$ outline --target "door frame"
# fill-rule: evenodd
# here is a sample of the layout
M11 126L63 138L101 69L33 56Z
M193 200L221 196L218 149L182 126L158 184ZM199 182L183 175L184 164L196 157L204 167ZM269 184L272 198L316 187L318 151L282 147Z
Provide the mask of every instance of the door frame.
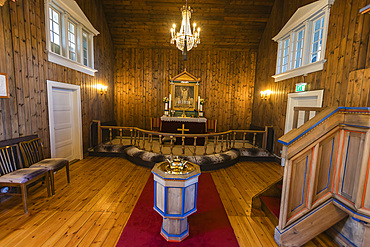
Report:
M324 89L320 90L308 91L303 92L293 93L289 93L288 96L287 104L286 115L284 130L284 134L288 133L288 131L290 125L290 130L292 130L293 122L294 111L293 108L293 100L297 98L313 97L317 97L317 105L314 107L322 107L323 99L323 95Z
M74 158L83 159L83 152L82 129L81 104L81 91L80 86L71 84L65 83L49 80L47 80L48 109L49 117L50 142L51 157L55 158L55 143L54 120L54 116L53 101L52 92L54 88L69 90L71 90L73 95L73 117L74 115L73 127L75 135L74 141L76 145L75 149L76 153Z

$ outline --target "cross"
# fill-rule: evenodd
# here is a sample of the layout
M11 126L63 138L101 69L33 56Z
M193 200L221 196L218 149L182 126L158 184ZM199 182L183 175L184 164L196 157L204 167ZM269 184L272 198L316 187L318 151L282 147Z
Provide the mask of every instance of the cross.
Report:
M189 129L185 129L185 124L182 124L182 128L181 129L177 129L177 131L181 131L182 132L182 136L183 135L185 131L189 131Z

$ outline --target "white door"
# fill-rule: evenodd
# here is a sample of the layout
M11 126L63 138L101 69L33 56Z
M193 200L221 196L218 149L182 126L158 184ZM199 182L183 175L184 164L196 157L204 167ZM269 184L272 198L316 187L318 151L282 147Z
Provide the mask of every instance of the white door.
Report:
M65 158L71 161L74 157L73 136L74 136L73 121L74 123L73 114L73 91L64 89L54 88L52 89L53 99L53 106L54 128L55 156L56 157Z
M290 131L293 127L294 107L322 107L323 94L323 90L317 90L315 91L311 91L296 93L292 93L288 94L288 99L286 117L284 134L285 134ZM297 128L301 126L304 122L304 112L300 112L299 115ZM314 112L310 112L309 120L310 119L316 115L315 111Z
M49 118L50 134L50 140L51 156L57 158L65 158L69 160L82 159L83 155L82 150L82 135L80 93L80 87L75 85L50 81L48 81Z

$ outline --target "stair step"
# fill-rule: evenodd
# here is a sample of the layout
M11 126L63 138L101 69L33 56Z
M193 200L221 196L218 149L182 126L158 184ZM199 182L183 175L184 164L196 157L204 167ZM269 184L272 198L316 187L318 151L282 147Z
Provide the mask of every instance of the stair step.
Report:
M278 220L279 217L280 210L280 206L281 198L279 197L273 197L261 196L260 198L261 200L265 205Z
M279 183L275 185L280 189L281 191L282 189L282 185L283 184Z

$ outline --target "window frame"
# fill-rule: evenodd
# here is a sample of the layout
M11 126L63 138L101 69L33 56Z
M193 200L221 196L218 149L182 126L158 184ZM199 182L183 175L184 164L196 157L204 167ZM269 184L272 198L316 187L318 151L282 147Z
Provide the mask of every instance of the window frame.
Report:
M97 71L94 67L94 52L93 37L99 34L99 33L92 25L78 5L74 0L45 0L45 16L46 20L45 24L46 34L47 32L46 39L48 51L48 61L88 74L94 76ZM51 36L50 23L49 8L59 13L60 25L59 24L60 32L60 54L54 52L51 48ZM73 60L70 53L70 43L69 38L70 34L69 29L70 22L74 27L74 43L75 47L74 56L75 59ZM88 58L87 65L84 64L83 45L83 33L87 34L87 56Z
M288 21L282 29L273 39L278 45L276 68L276 74L272 76L275 80L275 82L295 77L322 70L326 61L325 58L325 52L328 30L329 17L330 13L330 8L334 1L335 0L320 0L299 8L295 13ZM324 16L324 22L322 30L322 38L320 58L316 62L311 62L314 28L313 26L316 21L322 18ZM290 35L290 44L289 48L290 60L288 70L282 73L282 61L280 61L281 57L282 41L286 39ZM297 47L298 43L297 41L298 33L302 30L304 30L303 46L302 49L301 66L295 68Z

